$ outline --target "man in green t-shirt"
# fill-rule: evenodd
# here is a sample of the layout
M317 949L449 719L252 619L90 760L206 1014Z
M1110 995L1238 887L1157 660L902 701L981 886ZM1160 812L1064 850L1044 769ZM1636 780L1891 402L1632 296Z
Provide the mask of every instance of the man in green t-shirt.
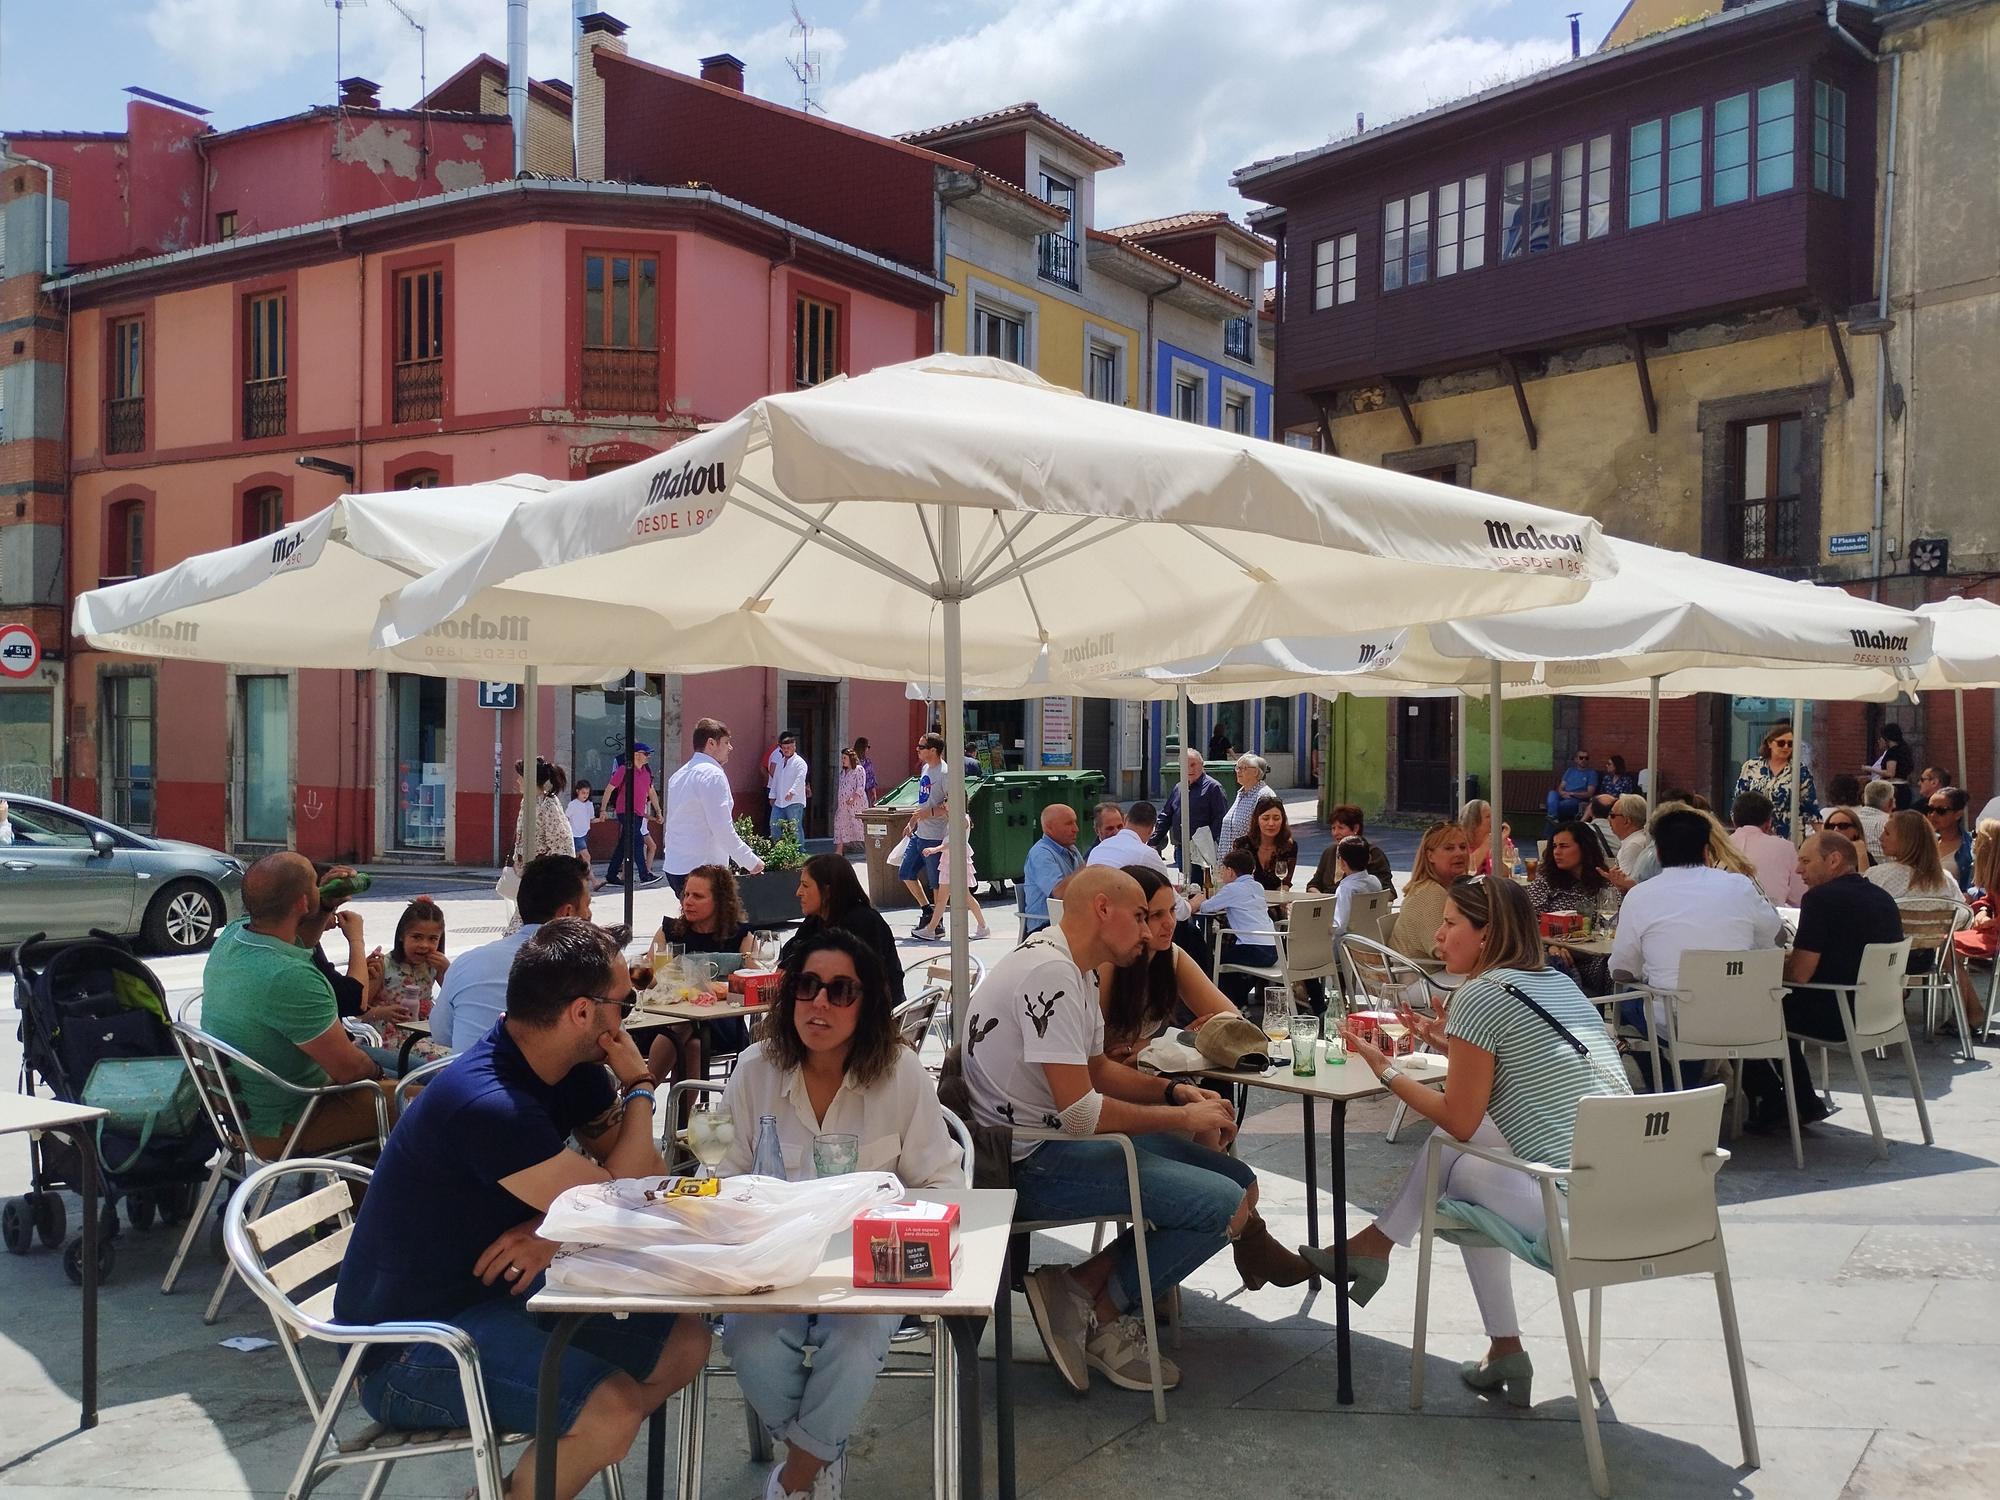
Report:
M381 1066L352 1041L339 1019L332 989L299 942L299 926L319 905L317 878L312 864L298 853L268 854L249 867L242 884L246 917L226 926L213 944L203 975L202 1027L286 1081L307 1088L383 1077ZM379 1137L374 1095L358 1090L320 1100L290 1154L309 1155ZM310 1101L241 1070L236 1081L254 1148L268 1159L284 1153L288 1135Z

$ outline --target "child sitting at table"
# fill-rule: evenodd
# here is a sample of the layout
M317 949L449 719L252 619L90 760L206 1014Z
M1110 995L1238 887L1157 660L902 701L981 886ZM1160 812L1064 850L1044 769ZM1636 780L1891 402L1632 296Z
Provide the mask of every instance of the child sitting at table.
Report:
M1380 893L1384 888L1382 881L1368 869L1374 851L1364 838L1350 837L1341 841L1336 850L1341 876L1335 888L1334 928L1336 939L1348 931L1353 902L1356 896ZM1375 934L1363 934L1373 939Z
M1220 915L1227 921L1221 957L1224 963L1263 968L1277 963L1276 930L1268 905L1266 889L1256 880L1257 862L1253 852L1239 844L1222 857L1214 873L1218 885L1202 906L1204 915ZM1247 1010L1251 990L1256 983L1252 975L1225 972L1218 977L1217 986L1240 1009Z
M386 1048L399 1048L405 1035L397 1021L428 1021L441 979L451 964L444 951L445 927L443 911L429 895L413 898L399 919L389 955L371 954L371 967L379 965L379 1005L394 1008L394 1018L384 1020L381 1030ZM434 1046L427 1040L419 1040L411 1052L426 1059L446 1055L447 1048Z

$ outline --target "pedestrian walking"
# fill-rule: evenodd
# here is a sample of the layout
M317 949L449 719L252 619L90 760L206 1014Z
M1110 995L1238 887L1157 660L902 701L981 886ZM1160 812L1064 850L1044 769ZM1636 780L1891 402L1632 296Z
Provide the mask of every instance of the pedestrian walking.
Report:
M864 843L864 832L860 814L869 803L865 773L855 749L842 749L833 835L838 850L845 855L850 846Z

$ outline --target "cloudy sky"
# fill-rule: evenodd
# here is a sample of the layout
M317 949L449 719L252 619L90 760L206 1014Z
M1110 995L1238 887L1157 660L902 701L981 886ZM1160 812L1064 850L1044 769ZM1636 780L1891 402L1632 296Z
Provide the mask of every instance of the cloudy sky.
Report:
M893 134L1028 99L1126 155L1126 165L1099 182L1099 221L1108 225L1191 208L1247 207L1226 182L1233 167L1351 132L1357 112L1376 124L1568 56L1567 10L1580 9L1586 50L1611 27L1623 0L800 0L820 67L815 96L834 119ZM206 106L224 129L333 101L336 73L333 0L0 0L0 129L120 129L128 83ZM631 51L647 60L692 72L697 57L725 49L745 58L752 92L795 105L801 93L789 63L800 51L789 0L604 0L603 7L629 24ZM409 104L419 95L419 38L391 0L347 0L341 70L381 81L386 103ZM480 51L504 55L505 0L404 0L400 8L426 27L429 81L436 84ZM566 2L531 0L530 65L536 77L568 76ZM78 50L78 16L88 15L89 53Z

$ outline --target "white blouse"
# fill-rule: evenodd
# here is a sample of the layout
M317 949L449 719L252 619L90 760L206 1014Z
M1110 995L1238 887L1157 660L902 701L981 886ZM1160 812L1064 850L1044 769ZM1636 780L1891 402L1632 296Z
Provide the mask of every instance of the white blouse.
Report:
M802 1180L813 1176L813 1139L818 1134L852 1134L860 1140L859 1169L893 1173L909 1188L962 1187L966 1182L962 1150L946 1126L932 1080L913 1051L899 1044L894 1069L864 1091L845 1078L822 1120L817 1119L801 1071L779 1069L760 1041L742 1052L726 1086L723 1100L734 1126L734 1140L718 1174L728 1176L751 1172L760 1116L775 1117L788 1180Z

